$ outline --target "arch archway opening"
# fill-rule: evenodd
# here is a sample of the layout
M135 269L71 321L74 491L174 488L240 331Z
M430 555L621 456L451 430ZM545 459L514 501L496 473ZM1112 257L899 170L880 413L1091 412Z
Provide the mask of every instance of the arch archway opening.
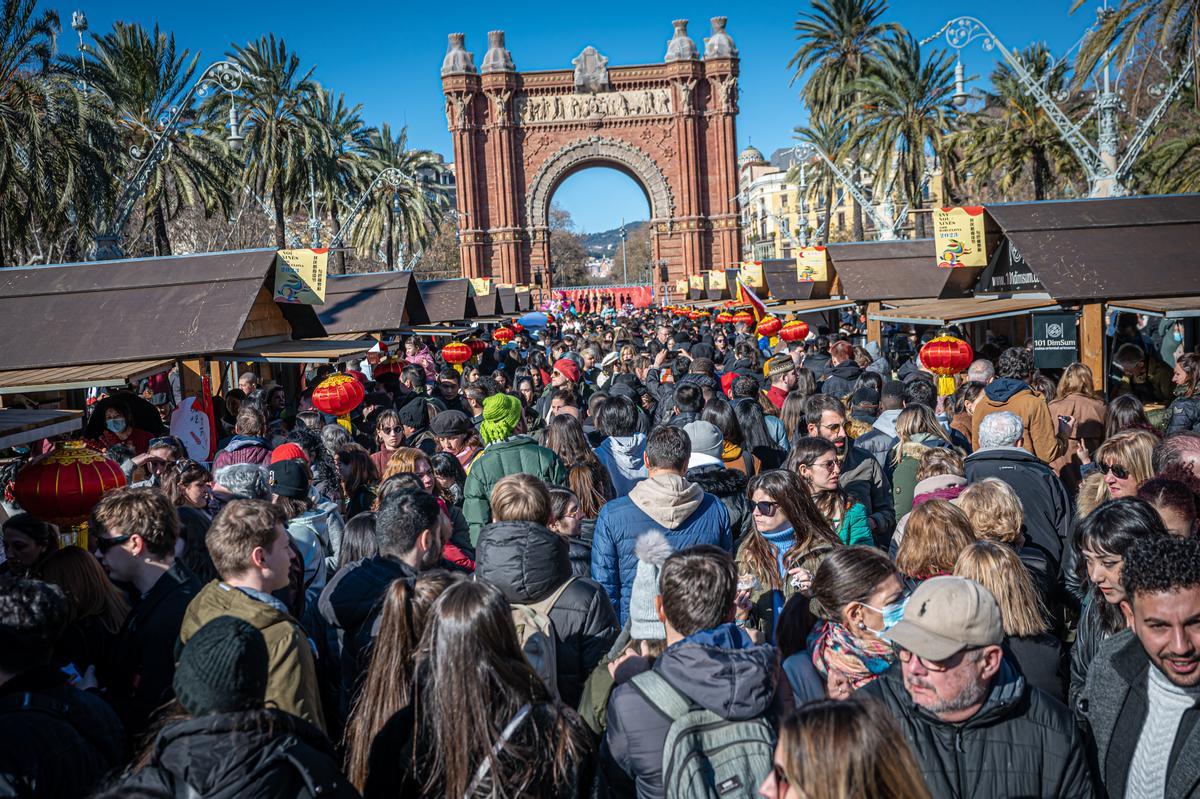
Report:
M554 284L560 286L606 285L643 282L648 279L651 256L649 221L652 215L651 193L635 173L623 164L598 160L577 164L557 177L549 191L546 223L550 237L550 270Z

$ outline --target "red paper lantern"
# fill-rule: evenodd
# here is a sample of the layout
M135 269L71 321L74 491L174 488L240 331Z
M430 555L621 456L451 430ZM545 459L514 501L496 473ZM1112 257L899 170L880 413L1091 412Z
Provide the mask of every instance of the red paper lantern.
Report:
M779 333L782 327L782 323L776 316L766 316L757 324L756 331L759 336L768 337L772 337Z
M795 320L784 324L779 334L781 339L787 342L802 341L808 336L810 329L808 324L801 320Z
M483 353L487 348L487 343L478 338L472 338L465 343L470 347L473 355L478 355Z
M388 358L388 360L382 361L372 368L372 374L375 379L387 374L394 374L399 375L404 367L404 363L397 359Z
M920 362L929 371L939 376L938 385L939 397L954 393L955 388L953 376L966 371L974 359L974 351L967 342L952 336L940 336L924 344L919 353Z
M733 320L735 324L739 324L743 323L749 326L753 326L755 323L755 317L750 311L742 310L733 315Z
M312 396L312 405L320 411L339 418L346 417L363 402L365 391L361 383L348 374L333 374L321 381L314 390Z
M502 345L504 345L513 340L515 334L513 330L507 327L502 326L492 332L492 340Z
M443 347L441 351L441 356L446 363L457 366L462 364L469 360L473 355L472 347L464 343L456 341L452 341Z
M701 318L702 314L697 310L692 309L688 311L686 315L690 320L695 321Z
M732 314L722 311L716 317L716 322L719 324L731 324L734 318Z
M55 450L44 458L28 465L18 472L14 484L14 495L21 508L43 521L59 525L65 538L64 544L74 543L82 547L87 547L86 530L68 531L66 527L85 523L94 507L104 494L127 483L119 464L79 441L69 441L58 444Z

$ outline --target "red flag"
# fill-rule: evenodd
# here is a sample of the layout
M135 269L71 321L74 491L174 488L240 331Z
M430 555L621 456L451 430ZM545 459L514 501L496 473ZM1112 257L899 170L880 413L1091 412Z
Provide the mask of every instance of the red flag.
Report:
M768 315L765 303L739 277L737 280L737 285L740 301L750 305L755 315L756 321L764 316Z
M206 460L211 463L217 450L217 429L212 399L211 380L210 375L203 375L200 395L197 399L197 405L207 418L209 427L209 450Z

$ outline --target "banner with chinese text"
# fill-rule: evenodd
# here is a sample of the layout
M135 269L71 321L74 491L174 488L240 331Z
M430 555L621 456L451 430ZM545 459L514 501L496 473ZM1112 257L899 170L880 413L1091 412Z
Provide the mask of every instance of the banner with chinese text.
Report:
M946 268L987 266L988 260L984 209L981 205L960 207L942 207L933 209L935 255L939 267Z
M828 255L826 247L822 246L802 247L797 254L797 279L801 282L822 282L828 280Z
M315 249L294 249L277 251L274 301L280 303L318 305L324 304L327 278L328 247Z

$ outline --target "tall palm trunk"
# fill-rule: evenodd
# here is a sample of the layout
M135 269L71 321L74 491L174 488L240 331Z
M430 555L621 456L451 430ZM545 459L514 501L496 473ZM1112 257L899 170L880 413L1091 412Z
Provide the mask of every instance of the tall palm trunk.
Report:
M852 220L854 241L863 241L865 237L864 215L863 210L857 199L853 199L853 211ZM859 165L859 158L860 154L856 151L853 157L855 162L854 179L858 185L862 186L862 174Z
M831 176L830 181L826 184L825 199L824 240L820 243L824 244L828 242L831 234L831 221L833 210L833 205L834 189Z
M332 263L332 274L346 274L346 255L344 249L336 253ZM329 202L333 232L333 237L337 237L341 230L340 218L336 206L336 200L330 200Z
M1032 178L1035 201L1045 200L1046 195L1046 187L1049 181L1051 171L1044 149L1038 148L1032 153Z
M284 201L282 188L278 181L272 186L272 199L274 211L275 223L275 239L277 248L282 249L286 248L286 237L285 218Z
M154 256L166 256L171 254L171 246L161 197L155 204L152 214L154 229Z
M920 181L916 169L910 169L907 177L910 212L914 214L914 222L915 238L924 238L926 234L926 217L921 211L923 204Z
M394 212L389 202L386 218L386 234L385 239L386 245L385 250L388 270L391 271L395 269L394 225Z

